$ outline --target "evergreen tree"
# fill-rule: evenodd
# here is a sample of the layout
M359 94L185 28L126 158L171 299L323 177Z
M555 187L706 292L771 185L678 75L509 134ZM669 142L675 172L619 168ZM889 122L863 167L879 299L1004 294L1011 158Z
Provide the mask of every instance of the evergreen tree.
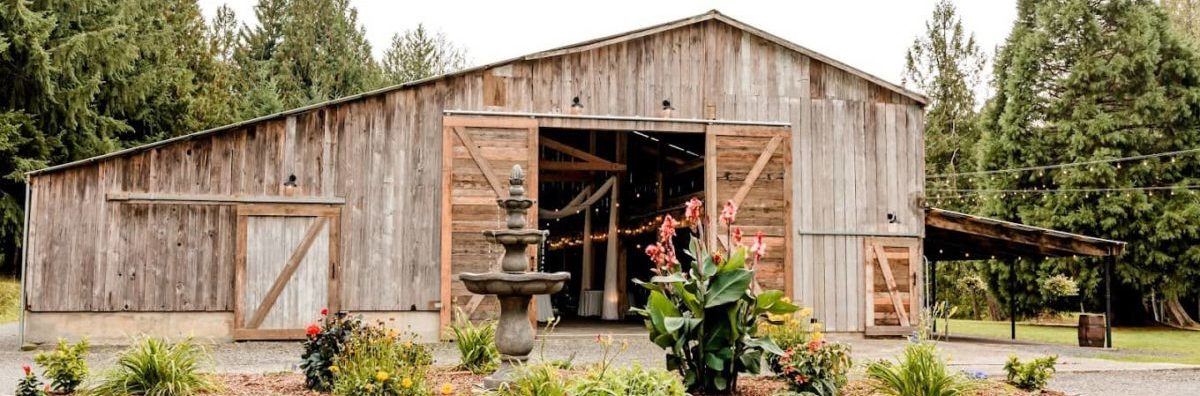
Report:
M398 84L418 80L465 68L466 60L464 52L447 39L443 33L431 33L420 23L416 28L406 31L403 35L395 34L392 38L391 46L386 50L382 64L383 72L391 84Z
M244 28L242 35L243 47L238 51L237 62L246 82L239 87L248 101L242 105L244 118L260 116L277 109L275 102L281 103L283 108L292 108L360 93L382 86L384 82L378 66L371 56L371 48L365 37L365 32L357 21L357 11L348 5L348 0L261 0L255 9L259 22L257 26Z
M902 83L913 85L929 97L925 125L926 169L929 174L950 174L974 169L973 151L980 134L976 125L976 100L974 90L981 83L986 57L975 41L973 34L966 32L951 0L940 0L926 24L926 32L915 39L906 56L906 63ZM970 206L955 199L942 200L938 197L959 195L949 189L969 189L973 185L964 178L931 178L926 182L933 203L940 207L964 211Z
M1200 59L1169 25L1164 10L1148 0L1020 0L1018 18L1003 48L997 54L993 82L996 94L984 108L981 125L983 131L978 160L981 169L998 169L1116 158L1200 147ZM1168 191L1052 192L1061 189L1117 188L1196 185L1200 163L1194 155L1068 167L1056 170L1002 173L978 178L986 190L1038 190L1024 193L994 193L985 195L983 211L990 215L1015 221L1130 242L1117 269L1117 280L1148 294L1160 293L1179 308L1178 298L1200 275L1200 202L1194 192L1181 189ZM1086 286L1097 284L1095 261L1067 260ZM1044 264L1023 262L1019 264L1020 284L1032 287L1029 277L1047 274ZM1007 264L997 263L991 272L993 285L1002 286L1007 282ZM1026 312L1031 310L1030 292L1017 299Z

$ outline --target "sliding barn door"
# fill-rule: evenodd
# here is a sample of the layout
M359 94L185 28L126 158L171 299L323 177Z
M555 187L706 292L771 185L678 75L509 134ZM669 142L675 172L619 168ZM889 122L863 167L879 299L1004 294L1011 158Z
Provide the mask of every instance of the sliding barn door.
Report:
M471 117L448 116L443 118L443 197L441 222L442 296L441 318L443 327L448 325L454 308L459 308L474 318L494 318L498 313L498 303L494 296L485 297L469 293L456 275L463 272L485 272L499 269L499 259L503 251L502 247L486 242L482 234L484 230L505 228L505 213L498 207L496 199L508 196L509 179L513 165L520 165L525 173L525 185L527 197L536 199L538 188L537 148L538 134L537 121L531 118L511 117ZM537 205L529 209L529 227L536 227ZM537 251L531 248L531 255Z
M866 306L866 335L906 335L911 333L920 319L920 273L921 265L920 240L916 238L865 238L864 242Z
M791 213L791 187L792 167L790 149L790 128L753 126L713 125L707 129L705 163L707 212L710 242L728 246L728 229L716 222L724 204L731 199L738 208L735 226L740 226L744 234L743 244L751 247L756 233L763 232L768 254L756 267L756 279L763 288L784 290L790 296L792 292Z
M235 275L235 304L234 339L303 339L305 327L317 320L322 309L327 308L332 312L338 311L338 229L339 207L325 205L245 205L238 208L238 254Z

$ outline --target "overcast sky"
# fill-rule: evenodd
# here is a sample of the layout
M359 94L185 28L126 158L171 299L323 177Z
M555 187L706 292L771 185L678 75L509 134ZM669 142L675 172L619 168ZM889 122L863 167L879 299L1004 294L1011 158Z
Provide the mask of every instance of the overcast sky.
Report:
M611 0L588 2L539 0L535 1L470 1L448 0L418 1L350 0L359 12L359 18L378 58L393 34L423 23L428 27L444 32L448 38L466 48L470 65L483 64L594 38L644 27L716 9L732 17L891 81L899 83L906 50L921 31L933 8L934 0L830 0L757 1ZM982 48L990 54L1009 32L1015 13L1015 0L960 0L959 9L967 29L974 32ZM253 12L254 0L198 0L205 15L209 20L221 4L229 4L244 23L255 24Z

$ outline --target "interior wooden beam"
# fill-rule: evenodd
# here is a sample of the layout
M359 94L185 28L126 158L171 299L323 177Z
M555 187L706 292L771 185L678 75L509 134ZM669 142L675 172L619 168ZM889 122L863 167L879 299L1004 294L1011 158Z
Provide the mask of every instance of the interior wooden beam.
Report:
M626 166L621 164L611 163L579 162L551 161L540 161L539 166L542 170L563 171L595 171L618 172L622 172L626 171Z
M558 151L576 158L588 163L604 164L611 165L617 165L616 163L605 159L596 155L546 137L541 137L540 142L543 147Z

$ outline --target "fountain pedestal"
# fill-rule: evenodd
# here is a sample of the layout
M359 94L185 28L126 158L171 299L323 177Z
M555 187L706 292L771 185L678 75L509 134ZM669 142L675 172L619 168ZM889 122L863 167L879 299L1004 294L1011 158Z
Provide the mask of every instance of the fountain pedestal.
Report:
M525 252L528 246L542 243L548 235L547 231L526 228L527 211L535 201L525 197L524 175L519 165L514 165L510 179L509 197L497 200L498 205L507 213L506 230L484 230L483 235L489 242L502 245L506 251L501 260L501 272L473 273L461 273L459 277L471 293L487 295L496 295L500 302L500 319L496 330L495 343L501 355L501 366L492 374L484 379L484 388L495 389L509 380L513 366L525 362L534 345L534 328L529 321L528 308L532 296L540 294L552 294L561 290L571 275L567 272L545 273L528 271L530 264Z

